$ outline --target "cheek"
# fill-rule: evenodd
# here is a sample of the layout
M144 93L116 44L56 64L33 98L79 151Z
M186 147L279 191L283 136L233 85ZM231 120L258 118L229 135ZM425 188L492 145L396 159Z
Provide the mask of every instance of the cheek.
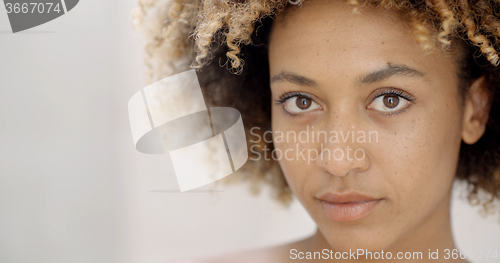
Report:
M290 119L280 114L273 113L272 122L272 128L274 137L273 142L275 150L275 157L277 158L284 175L289 186L298 199L303 201L307 195L307 190L313 186L318 184L316 175L316 164L315 160L317 157L316 145L307 141L301 142L298 136L305 135L304 128L300 125L292 125Z
M396 132L391 134L386 134L381 140L382 144L375 150L376 154L372 155L381 175L385 177L385 181L390 185L392 199L396 205L398 213L427 213L433 210L449 191L455 174L460 142L460 137L457 128L457 123L452 116L447 122L442 116L423 116L412 120Z
M306 184L311 182L310 179L315 177L311 173L311 167L315 164L310 161L308 163L308 151L309 147L300 143L275 143L275 148L279 153L284 155L279 159L279 163L282 169L287 182L291 189L294 194L301 200L305 193L306 188ZM302 153L305 158L297 157L297 153Z
M283 156L277 156L280 157L278 161L287 182L290 188L294 190L297 181L293 178L293 174L289 171L295 171L297 167L301 167L297 163L293 158L287 158L287 156L290 156L288 149L291 149L292 152L293 150L292 144L284 142L280 142L275 135L273 139L273 144L276 152L281 154ZM278 114L277 111L278 111L277 107L272 107L272 131L274 135L284 132L292 128L287 121L283 118L282 114Z

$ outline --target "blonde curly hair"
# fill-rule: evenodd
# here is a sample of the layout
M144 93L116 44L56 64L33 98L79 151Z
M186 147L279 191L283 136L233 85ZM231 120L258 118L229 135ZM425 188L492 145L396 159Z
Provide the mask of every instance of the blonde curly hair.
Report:
M195 67L208 106L228 106L236 108L241 112L248 132L250 127L261 127L259 134L263 136L264 132L270 129L270 98L267 53L268 36L274 19L291 5L287 0L138 0L139 7L133 11L134 24L146 32L147 38L146 50L147 80L151 82ZM461 67L458 77L462 82L460 89L464 95L469 81L486 74L492 99L491 111L485 134L475 145L462 143L457 177L469 183L469 200L476 204L482 203L485 208L491 207L495 199L500 199L500 98L499 94L500 72L500 0L344 0L353 7L352 12L359 13L368 6L395 10L410 22L416 42L426 51L438 46L445 50L452 50L455 45L460 48L462 56L458 61ZM271 185L276 198L286 204L291 200L291 193L278 164L274 159L266 160L262 158L258 161L249 161L244 167L242 179L251 181L252 189L258 192L262 183ZM249 146L258 145L257 149L273 149L272 143L248 141ZM483 201L477 196L481 189L490 195ZM210 63L217 58L219 63Z

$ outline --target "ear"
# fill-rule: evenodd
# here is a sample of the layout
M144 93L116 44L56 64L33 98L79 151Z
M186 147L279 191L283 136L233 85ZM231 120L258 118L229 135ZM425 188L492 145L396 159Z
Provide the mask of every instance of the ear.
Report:
M486 124L488 120L490 108L490 98L487 86L487 81L485 81L485 77L484 75L474 80L470 87L468 93L466 94L464 106L462 128L462 140L468 144L473 144L477 142L485 132Z

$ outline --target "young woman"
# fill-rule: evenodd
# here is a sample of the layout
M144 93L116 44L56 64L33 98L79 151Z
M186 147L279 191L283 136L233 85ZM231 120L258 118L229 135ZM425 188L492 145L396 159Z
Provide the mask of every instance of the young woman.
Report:
M286 204L294 194L318 225L317 234L299 242L252 252L229 255L209 262L286 262L309 257L313 260L346 260L351 262L404 260L408 262L466 262L467 257L451 255L456 248L450 225L450 195L454 179L466 180L470 186L470 201L489 207L500 197L499 57L500 47L500 2L492 0L424 0L418 1L364 0L307 0L303 1L269 0L174 0L170 3L144 2L136 15L146 24L152 37L147 47L152 79L157 79L195 67L208 104L237 108L242 114L247 131L250 160L245 166L245 178L252 182L267 182L275 188L276 198ZM477 198L480 191L486 193L487 199Z

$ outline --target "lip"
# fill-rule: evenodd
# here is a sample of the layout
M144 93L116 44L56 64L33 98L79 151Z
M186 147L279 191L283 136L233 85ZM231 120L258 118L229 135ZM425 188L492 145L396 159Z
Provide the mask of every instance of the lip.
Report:
M352 221L359 220L369 215L385 198L375 198L351 191L351 193L339 194L328 193L317 197L325 214L332 220L341 222L346 221Z

